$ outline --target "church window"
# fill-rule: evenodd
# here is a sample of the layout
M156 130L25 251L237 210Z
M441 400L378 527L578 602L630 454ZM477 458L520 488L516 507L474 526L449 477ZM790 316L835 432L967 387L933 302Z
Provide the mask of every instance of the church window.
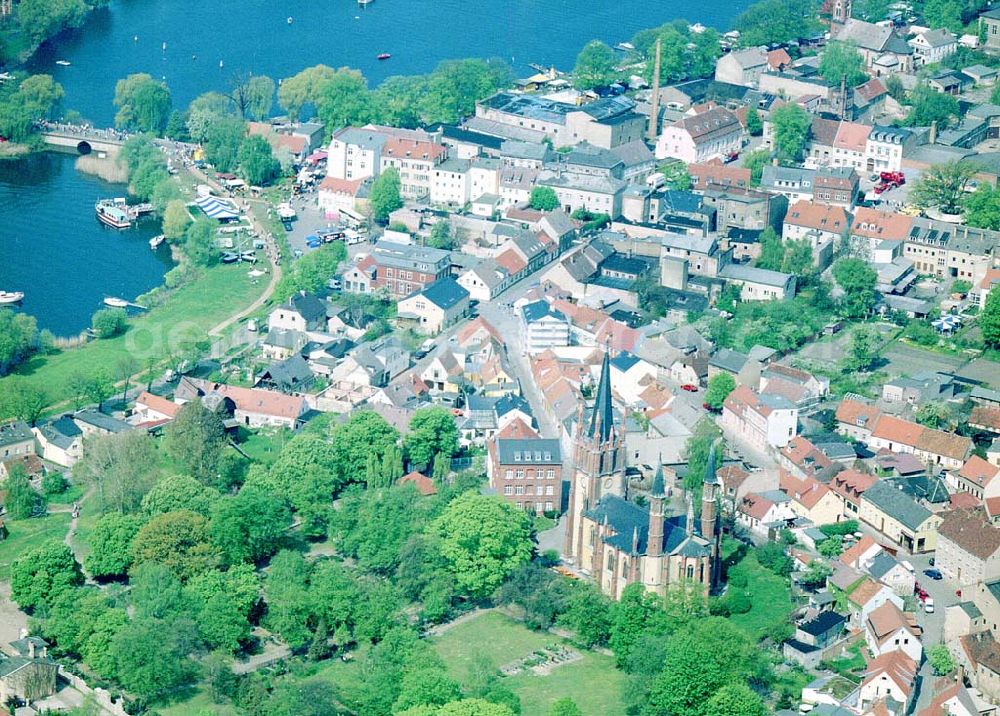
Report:
M688 565L687 568L687 578L689 579L693 579L694 577L694 566L692 565Z

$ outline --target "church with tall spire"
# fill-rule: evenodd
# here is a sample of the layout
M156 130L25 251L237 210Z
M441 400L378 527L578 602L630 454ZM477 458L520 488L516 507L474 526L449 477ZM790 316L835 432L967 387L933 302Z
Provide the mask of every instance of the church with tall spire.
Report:
M694 502L689 497L685 514L669 514L662 464L658 464L646 508L629 500L625 469L625 445L622 421L616 421L611 388L609 356L605 354L594 402L589 414L581 408L577 418L575 438L575 470L571 482L564 557L596 582L605 594L618 599L627 585L639 582L649 591L663 595L672 584L695 583L703 585L707 594L717 586L720 574L719 480L716 474L715 448L711 452L703 483L700 520L695 518Z

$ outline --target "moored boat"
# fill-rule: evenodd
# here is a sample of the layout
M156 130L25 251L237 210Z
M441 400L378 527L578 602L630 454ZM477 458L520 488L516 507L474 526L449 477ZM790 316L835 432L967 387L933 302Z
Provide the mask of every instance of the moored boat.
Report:
M123 199L116 199L114 200L102 200L96 203L95 209L98 219L107 226L118 229L124 229L129 228L132 224L132 219L127 207Z
M0 291L0 305L7 305L17 303L23 300L24 296L23 292L16 291L12 292L6 291Z
M149 243L150 247L154 250L160 246L166 239L165 235L161 234L150 238Z
M127 308L130 304L130 302L124 299L117 297L106 297L102 300L104 304L110 307L119 308Z
M391 54L389 53L380 53L377 57L378 60L387 60L391 58Z

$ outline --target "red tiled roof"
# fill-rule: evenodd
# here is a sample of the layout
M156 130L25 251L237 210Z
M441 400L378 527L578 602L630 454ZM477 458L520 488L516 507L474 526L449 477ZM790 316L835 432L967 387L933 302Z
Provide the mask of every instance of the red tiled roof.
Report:
M330 176L326 176L319 186L319 191L327 191L339 194L345 194L353 197L357 195L358 190L366 180L362 179L353 180L347 179L340 179Z
M756 493L749 493L743 497L739 507L739 511L757 520L763 520L766 516L768 512L776 503Z
M913 690L914 682L917 672L917 663L900 650L893 650L886 653L869 661L863 682L864 686L884 674L900 687L904 694L908 697Z
M924 426L889 415L881 415L876 421L872 431L872 436L911 447L916 446L921 434L924 430Z
M840 123L834 143L834 147L843 149L854 152L862 153L865 151L867 139L871 131L871 126L852 122L845 121Z
M986 560L1000 551L1000 529L991 523L985 510L980 508L956 509L947 513L938 528L939 536L948 539L960 549L982 560Z
M856 211L851 231L852 235L874 239L893 240L903 241L907 239L913 224L913 217L893 212L888 212L869 207L859 207Z
M444 146L428 142L393 137L385 142L382 149L382 156L391 158L430 161L435 162L446 154L447 150Z
M881 412L874 405L844 398L838 406L835 415L837 421L852 426L864 427L870 431ZM859 426L859 420L863 421Z
M693 183L693 189L703 189L710 185L749 187L751 182L751 171L746 168L724 164L720 162L714 161L701 164L689 164L687 168Z
M436 487L431 479L418 472L411 472L398 480L398 484L413 484L420 493L425 496L433 495L437 493Z
M984 428L992 432L1000 432L1000 408L983 405L977 405L972 410L968 422L971 425Z
M153 394L147 391L143 391L136 400L136 406L144 406L156 412L161 413L171 418L176 417L182 406L167 399Z
M801 227L840 234L849 226L850 218L845 209L839 206L820 204L802 200L792 205L788 210L783 223Z

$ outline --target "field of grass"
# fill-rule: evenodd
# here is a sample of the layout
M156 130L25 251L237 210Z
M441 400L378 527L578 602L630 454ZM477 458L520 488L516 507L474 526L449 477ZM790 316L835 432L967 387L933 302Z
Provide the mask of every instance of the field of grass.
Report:
M178 353L187 342L204 339L208 330L258 297L266 287L266 281L253 282L243 268L235 266L217 266L205 271L202 276L174 292L162 305L131 319L126 333L113 339L91 341L84 346L32 358L15 372L28 378L30 383L43 391L52 405L71 397L70 380L75 374L92 375L103 371L115 377L116 367L123 358L130 356L135 359L139 372L151 361L158 363L173 353Z
M25 520L6 520L6 524L9 534L5 540L0 541L0 581L6 581L9 577L9 568L13 561L21 555L39 546L48 541L62 542L66 534L71 516L67 513L57 513L38 518L33 518Z
M729 579L735 574L743 573L747 578L747 583L750 594L751 609L743 614L734 614L729 618L735 625L743 629L754 639L762 639L771 627L780 622L786 622L793 608L788 580L763 567L752 552L729 571Z
M282 429L268 430L263 429L242 435L239 446L252 460L265 466L270 466L277 458L278 454L284 446L291 438L291 432Z
M230 704L219 705L213 702L206 689L199 687L189 699L179 700L169 705L157 707L156 712L162 716L189 716L194 713L200 716L237 716L237 710Z
M586 716L623 713L622 692L624 676L614 668L612 657L583 651L582 659L556 667L548 675L537 675L529 671L503 680L521 698L523 716L544 716L555 701L564 697L571 697ZM498 667L530 655L534 651L550 645L562 644L563 640L549 633L532 631L497 612L488 612L461 624L432 640L436 650L446 664L452 677L461 682L468 677L469 668L478 654L484 654Z

